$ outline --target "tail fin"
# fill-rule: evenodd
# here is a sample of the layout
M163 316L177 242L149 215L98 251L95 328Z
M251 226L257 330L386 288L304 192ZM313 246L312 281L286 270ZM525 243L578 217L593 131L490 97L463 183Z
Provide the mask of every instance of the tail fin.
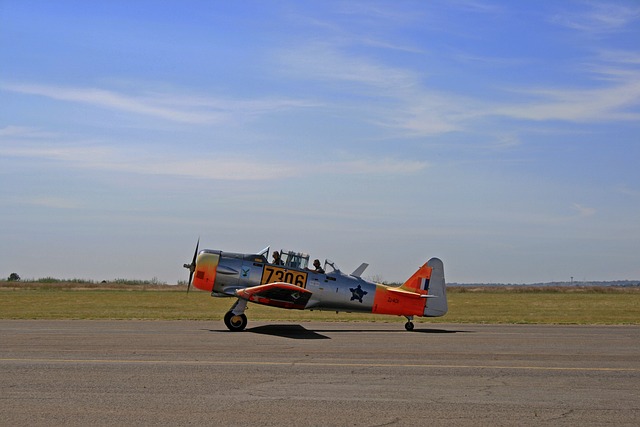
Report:
M448 310L448 306L446 292L446 288L443 262L437 258L431 258L426 265L432 268L428 288L428 294L438 297L436 298L428 298L424 314L427 317L437 317L445 315Z
M431 274L432 276L432 268L426 262L422 267L415 272L400 288L406 291L427 295L429 293Z
M426 304L423 315L427 317L437 317L442 316L447 313L448 307L444 274L444 269L442 261L437 258L432 258L410 277L400 288L406 291L420 294L427 297Z

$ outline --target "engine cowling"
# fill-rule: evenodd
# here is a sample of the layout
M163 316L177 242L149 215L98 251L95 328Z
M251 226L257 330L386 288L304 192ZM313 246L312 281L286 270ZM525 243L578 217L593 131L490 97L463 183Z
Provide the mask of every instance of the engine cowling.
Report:
M193 281L193 285L197 288L204 291L212 292L215 283L217 268L220 258L220 252L208 251L202 251L197 257L194 277Z

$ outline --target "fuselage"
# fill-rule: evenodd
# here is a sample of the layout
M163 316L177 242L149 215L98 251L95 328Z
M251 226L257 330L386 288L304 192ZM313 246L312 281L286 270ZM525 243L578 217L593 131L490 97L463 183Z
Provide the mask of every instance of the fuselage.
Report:
M195 268L194 286L202 290L209 291L214 297L235 297L256 303L286 308L360 312L409 316L440 316L446 313L446 296L444 292L444 273L441 278L440 295L430 295L429 284L433 268L426 263L402 287L396 288L374 283L357 276L344 274L338 268L324 274L304 268L297 268L302 264L291 259L285 264L270 264L264 255L232 253L215 250L203 250L198 253ZM427 305L428 297L439 297L439 301ZM434 257L438 265L442 272L442 262Z
M338 270L325 273L318 273L312 270L268 263L267 259L262 255L233 253L214 250L204 250L199 253L197 259L194 286L205 291L211 291L214 297L236 297L236 290L277 282L295 285L312 293L311 297L303 308L307 309L372 312L376 290L379 285L361 278L347 275Z

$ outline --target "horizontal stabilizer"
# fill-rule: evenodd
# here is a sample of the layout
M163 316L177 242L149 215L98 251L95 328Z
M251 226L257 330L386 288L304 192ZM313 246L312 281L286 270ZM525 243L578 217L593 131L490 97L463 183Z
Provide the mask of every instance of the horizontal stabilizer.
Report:
M408 297L421 298L435 298L438 296L436 295L432 295L422 294L415 292L408 291L401 288L388 287L387 289L389 293L394 294L396 294Z
M369 265L368 263L363 263L356 269L355 269L351 275L351 276L356 277L361 277L362 274L366 269Z

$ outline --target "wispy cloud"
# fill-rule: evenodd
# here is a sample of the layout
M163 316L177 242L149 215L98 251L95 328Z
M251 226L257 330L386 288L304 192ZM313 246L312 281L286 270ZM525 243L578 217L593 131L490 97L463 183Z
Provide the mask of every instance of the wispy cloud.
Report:
M286 66L286 75L294 77L335 83L342 82L359 85L350 90L362 90L376 87L380 90L376 95L389 96L394 94L396 90L409 89L417 84L417 76L411 71L387 66L372 61L364 57L357 57L344 54L334 46L324 43L314 43L281 52L280 59Z
M624 74L625 79L605 87L582 89L550 89L546 88L515 91L513 92L522 96L519 103L507 104L493 108L490 114L496 114L501 116L538 121L549 120L557 120L575 122L621 120L640 120L640 113L634 110L640 103L640 73L636 71ZM619 72L618 80L622 80L623 73Z
M111 144L100 144L88 141L73 143L66 143L58 141L23 141L16 143L10 138L0 138L0 156L57 161L74 168L120 172L136 174L163 176L178 176L201 179L229 181L274 180L310 175L331 173L337 175L367 174L372 175L404 175L417 173L429 166L426 162L388 158L377 158L343 159L347 155L338 156L335 160L319 162L308 162L294 159L278 160L278 154L261 153L253 156L250 154L238 155L219 153L209 156L204 155L188 158L181 152L155 152Z
M640 189L635 189L624 185L619 185L621 186L616 187L615 191L621 194L622 194L634 197L640 197Z
M565 27L594 35L613 32L622 30L630 24L640 18L640 7L611 2L597 2L593 1L584 3L588 10L581 11L574 11L556 14L551 18L551 22Z
M0 155L33 159L44 159L62 162L71 167L86 169L111 171L150 175L180 176L204 179L237 181L248 180L268 180L285 178L301 173L299 168L290 164L251 159L236 158L222 155L209 159L202 158L188 159L178 154L167 153L163 156L151 154L137 150L83 142L75 144L42 144L0 145Z
M339 87L343 93L354 95L360 105L363 97L371 100L365 106L358 109L368 122L406 136L429 136L468 129L472 121L486 117L497 116L538 122L543 121L589 122L596 121L632 121L640 119L636 108L640 103L640 71L636 68L640 60L637 55L629 52L601 53L590 66L585 66L582 73L598 80L596 85L592 83L572 88L560 87L513 87L497 90L504 99L498 102L485 98L475 99L468 95L441 91L429 87L428 78L411 69L389 66L364 56L352 56L342 50L339 46L326 43L315 43L281 53L280 59L287 65L287 77L311 80L324 83L329 89ZM334 105L338 109L348 108L349 97Z
M479 13L490 14L503 13L503 8L499 5L485 1L473 0L454 0L450 2L451 7L456 8L463 11Z
M0 155L10 157L14 157L51 160L65 162L78 165L83 164L87 165L97 161L94 159L108 159L114 155L114 149L106 146L97 146L91 143L67 144L62 144L55 142L48 141L41 143L26 143L16 144L11 141L5 141L0 138Z
M10 125L0 129L0 138L4 138L9 137L16 139L20 139L25 138L29 139L36 138L51 138L56 136L53 132L44 132L40 130L33 128L21 126Z
M288 77L324 82L329 87L339 86L343 92L357 97L359 105L362 105L361 98L370 99L365 108L359 107L359 111L369 114L367 121L383 127L400 131L411 136L434 135L460 129L462 119L471 115L470 107L475 103L463 96L430 90L422 83L425 77L412 70L390 66L363 56L352 56L340 50L337 46L315 43L284 52L280 56L280 60L285 63ZM349 102L348 98L339 104L334 104L336 108L344 108Z
M27 204L39 207L58 209L76 209L82 206L78 201L66 198L47 196L42 196L23 200L20 202Z
M522 106L516 105L500 108L497 112L504 116L516 118L540 121L547 120L558 120L575 122L621 120L640 120L640 114L621 111L617 110L632 103L636 103L640 94L640 86L634 84L626 87L621 87L605 90L578 91L550 90L543 90L531 94L547 97L547 101Z
M577 211L579 217L588 217L592 216L596 213L596 209L595 208L587 207L577 203L573 203L572 208Z
M326 172L330 172L336 174L356 174L379 175L401 175L414 174L423 170L429 166L428 162L409 160L403 160L388 158L376 159L367 158L363 159L323 163L320 169Z
M342 93L354 96L354 102L360 105L359 110L368 122L405 136L421 137L471 129L477 120L493 116L537 122L544 121L586 122L633 121L640 119L637 107L640 103L640 75L637 52L601 52L594 62L583 60L577 73L592 80L569 88L565 86L533 86L524 81L518 85L496 90L496 102L489 96L474 98L470 95L454 89L443 90L429 84L429 69L404 68L382 62L380 56L366 55L358 47L375 45L370 40L381 40L380 48L386 44L380 34L368 39L354 32L350 38L330 37L323 42L304 42L279 54L279 59L285 66L287 77L323 83L330 91L339 88ZM640 18L640 7L599 2L581 3L582 10L555 15L553 22L574 29L597 32L622 31ZM359 28L374 28L373 23L397 22L401 18L412 25L417 21L399 11L349 6L342 11L360 20ZM454 54L452 58L470 63L514 68L523 67L531 68L536 61L532 58L503 58L473 54ZM484 1L458 0L449 5L452 9L485 14L507 14L509 10ZM335 108L346 108L351 100L346 95ZM351 34L332 26L331 34ZM426 50L422 47L418 50L408 50L419 55ZM362 98L370 99L363 108Z
M61 101L80 103L97 107L154 117L175 122L195 124L215 124L231 120L237 114L253 115L293 108L303 108L317 106L312 102L285 98L244 100L234 99L218 99L172 93L149 93L137 94L125 93L99 88L74 87L36 84L38 83L1 83L0 90L8 91L28 95L40 96Z

